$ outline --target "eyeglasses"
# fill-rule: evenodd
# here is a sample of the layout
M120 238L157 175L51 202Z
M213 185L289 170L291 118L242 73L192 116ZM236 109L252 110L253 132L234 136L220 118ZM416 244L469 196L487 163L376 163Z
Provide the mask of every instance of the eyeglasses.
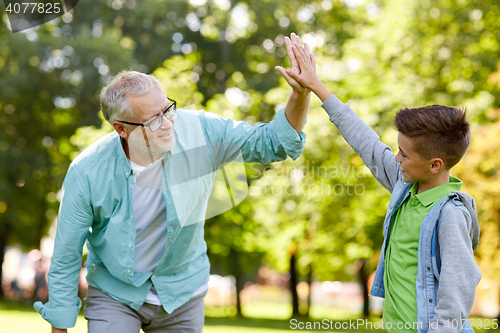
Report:
M146 127L147 127L153 132L160 128L162 124L163 117L167 118L165 119L170 119L175 115L176 111L176 101L171 99L167 97L170 102L171 100L172 104L160 115L155 117L146 123L144 124L125 121L119 121L119 122L131 125Z

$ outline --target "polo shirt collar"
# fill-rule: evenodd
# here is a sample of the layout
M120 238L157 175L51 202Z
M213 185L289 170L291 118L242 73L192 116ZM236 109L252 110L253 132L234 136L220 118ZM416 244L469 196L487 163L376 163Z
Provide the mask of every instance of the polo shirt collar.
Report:
M463 183L460 179L450 176L448 183L444 183L422 193L416 194L418 187L418 183L416 183L411 187L410 191L411 195L415 197L423 206L429 206L436 203L444 197L451 193L455 191L459 191Z

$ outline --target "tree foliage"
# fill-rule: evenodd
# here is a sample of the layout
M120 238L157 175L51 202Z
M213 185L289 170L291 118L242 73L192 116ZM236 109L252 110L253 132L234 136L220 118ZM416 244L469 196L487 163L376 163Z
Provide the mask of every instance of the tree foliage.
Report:
M398 108L439 103L466 107L475 132L470 152L456 170L477 200L483 232L478 259L489 268L498 250L498 207L491 184L497 179L497 164L492 144L496 142L500 87L498 60L500 33L499 6L491 0L439 0L317 1L155 0L101 0L90 3L80 3L71 13L40 28L14 34L8 30L6 15L0 27L0 233L0 250L7 244L22 244L27 247L37 246L40 238L56 215L58 190L70 162L80 150L111 129L99 115L98 95L103 84L125 68L156 74L168 96L178 101L181 107L190 105L250 123L270 121L276 111L285 105L291 89L273 68L277 65L288 66L283 37L295 31L313 48L320 77L330 90L355 110L391 147L396 147L396 133L392 127L392 120ZM349 279L355 277L356 259L371 259L373 271L382 240L382 225L389 193L376 182L324 114L317 99L313 96L305 131L308 136L304 154L295 162L289 160L271 165L246 165L251 195L233 210L206 222L206 238L213 267L226 274L251 273L264 256L266 264L283 272L288 269L290 247L297 248L299 270L304 276L312 266L317 279Z

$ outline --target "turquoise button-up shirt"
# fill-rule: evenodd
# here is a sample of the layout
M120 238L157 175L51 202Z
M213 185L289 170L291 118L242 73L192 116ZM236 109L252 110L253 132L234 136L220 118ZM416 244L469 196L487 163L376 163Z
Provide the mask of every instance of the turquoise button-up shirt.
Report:
M91 145L72 162L64 181L53 256L49 273L49 303L36 302L34 307L52 326L63 329L73 327L82 302L77 296L83 246L86 240L89 253L85 264L88 270L87 280L89 284L101 290L117 300L137 310L142 306L149 290L154 285L165 311L171 313L189 300L192 295L208 278L210 269L203 229L209 195L213 184L214 174L218 168L240 154L245 162L270 162L284 160L289 156L294 160L299 157L305 147L305 133L298 134L286 119L284 109L277 113L274 120L267 124L250 125L202 111L190 111L178 109L174 129L176 144L170 154L166 154L161 185L167 213L167 244L162 258L154 272L134 273L134 253L136 229L132 201L132 191L137 180L123 149L120 136L115 132L108 134Z

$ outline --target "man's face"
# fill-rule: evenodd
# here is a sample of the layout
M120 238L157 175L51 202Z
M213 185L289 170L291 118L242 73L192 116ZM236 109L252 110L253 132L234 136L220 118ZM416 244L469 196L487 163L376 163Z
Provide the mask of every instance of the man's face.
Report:
M128 142L131 149L138 150L148 155L150 148L153 155L162 154L173 149L175 145L174 127L175 117L168 119L162 116L162 125L154 132L147 127L144 128L150 147L148 149L144 136L142 127L131 126L132 132L129 133ZM161 115L171 103L167 98L164 92L155 85L148 93L138 96L128 97L127 101L134 114L128 121L145 124L155 117Z
M403 180L408 183L419 182L426 182L432 174L431 170L432 161L428 160L423 160L414 150L412 141L406 136L398 132L398 139L399 151L395 158L396 162L400 163Z

